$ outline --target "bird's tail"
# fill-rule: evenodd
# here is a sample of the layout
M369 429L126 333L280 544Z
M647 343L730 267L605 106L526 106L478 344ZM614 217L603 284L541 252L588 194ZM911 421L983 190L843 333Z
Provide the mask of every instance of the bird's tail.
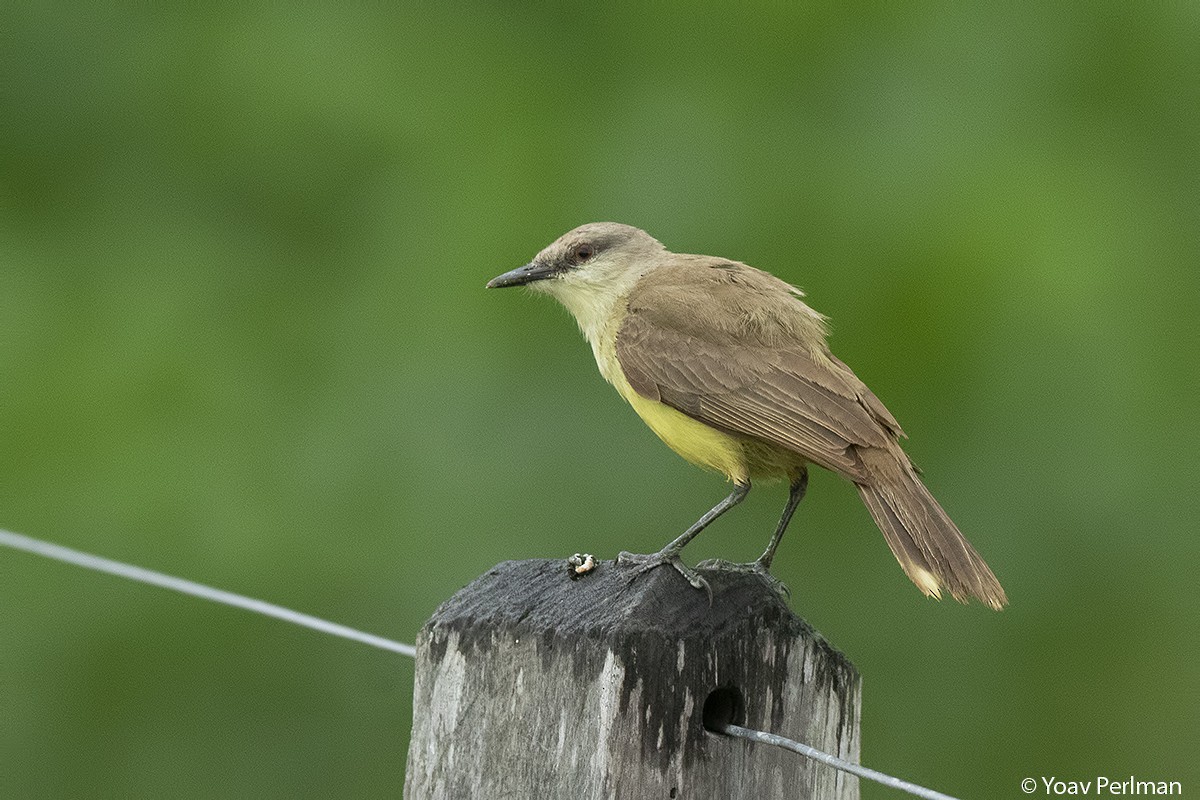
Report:
M997 578L922 483L905 456L875 449L871 457L865 458L872 480L855 484L863 500L905 573L926 595L939 598L943 589L961 603L973 596L997 611L1007 604L1007 597Z

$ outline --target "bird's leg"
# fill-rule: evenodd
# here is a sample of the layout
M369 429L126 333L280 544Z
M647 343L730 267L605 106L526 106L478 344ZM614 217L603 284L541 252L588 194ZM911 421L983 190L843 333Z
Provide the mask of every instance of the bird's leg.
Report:
M754 562L761 566L764 572L768 571L773 560L777 548L799 504L802 500L806 492L808 481L807 468L801 467L798 473L791 482L790 487L789 497L774 534L763 554Z
M751 572L761 575L780 595L788 595L788 589L768 572L778 546L793 516L807 489L808 475L806 468L801 467L791 481L789 498L773 535L766 549L759 558L752 562L741 564L737 564L722 560L709 560L699 563L699 567L730 570L740 572Z
M742 483L736 483L732 492L704 515L682 534L657 553L649 554L636 554L623 551L618 555L618 563L636 564L640 565L634 577L663 564L669 564L681 574L693 587L706 590L711 600L711 590L707 581L682 562L679 554L683 548L713 521L745 498L751 487L749 480Z

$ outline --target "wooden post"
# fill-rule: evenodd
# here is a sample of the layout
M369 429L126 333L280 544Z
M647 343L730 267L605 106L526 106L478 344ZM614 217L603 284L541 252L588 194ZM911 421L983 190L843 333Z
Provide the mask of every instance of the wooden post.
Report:
M573 578L565 561L532 560L501 563L448 600L423 627L417 645L413 724L404 793L411 800L462 798L795 798L858 800L858 779L785 750L709 733L704 717L777 733L847 759L859 760L860 679L853 665L801 619L758 576L722 571L701 571L712 585L713 602L666 567L633 578L632 568L601 561L592 573Z

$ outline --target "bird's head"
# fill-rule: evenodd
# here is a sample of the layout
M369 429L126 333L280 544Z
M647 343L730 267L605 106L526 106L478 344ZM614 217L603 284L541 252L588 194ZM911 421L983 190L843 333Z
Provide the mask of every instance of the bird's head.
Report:
M585 330L601 317L610 314L616 301L627 294L639 277L655 265L657 256L665 251L659 242L641 229L613 222L597 222L583 225L566 233L537 254L530 263L494 278L487 284L488 288L523 286L552 295L571 311Z

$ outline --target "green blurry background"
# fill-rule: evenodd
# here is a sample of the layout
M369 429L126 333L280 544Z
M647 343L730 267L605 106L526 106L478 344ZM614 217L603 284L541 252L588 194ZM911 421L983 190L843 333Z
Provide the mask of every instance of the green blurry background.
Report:
M1200 790L1200 543L1196 537L1200 393L1200 11L1196 4L894 4L874 9L765 3L716 14L682 6L547 9L523 4L167 9L134 4L113 8L4 4L0 41L0 526L239 591L406 641L441 601L499 560L658 548L726 493L719 479L686 465L653 437L602 380L569 316L547 300L482 287L582 221L611 219L643 226L673 250L739 258L807 288L812 305L833 318L833 345L902 420L931 487L1004 581L1013 605L1003 613L925 600L903 576L849 484L819 473L776 564L796 607L864 672L863 757L867 764L966 797L1018 797L1023 776L1168 778ZM413 682L411 661L260 618L5 551L0 556L0 797L396 797L402 788ZM689 548L689 557L752 558L765 542L785 496L766 487ZM865 799L898 796L864 785Z

